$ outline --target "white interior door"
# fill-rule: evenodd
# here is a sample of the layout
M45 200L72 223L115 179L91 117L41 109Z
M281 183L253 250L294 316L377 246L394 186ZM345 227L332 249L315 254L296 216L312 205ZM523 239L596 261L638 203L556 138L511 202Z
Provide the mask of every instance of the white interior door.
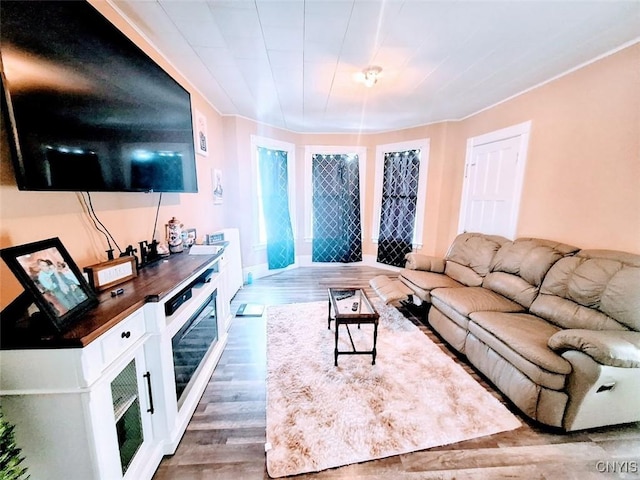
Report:
M473 138L468 140L462 203L460 215L459 232L479 232L500 235L509 238L514 238L516 233L528 137L529 122L512 128Z

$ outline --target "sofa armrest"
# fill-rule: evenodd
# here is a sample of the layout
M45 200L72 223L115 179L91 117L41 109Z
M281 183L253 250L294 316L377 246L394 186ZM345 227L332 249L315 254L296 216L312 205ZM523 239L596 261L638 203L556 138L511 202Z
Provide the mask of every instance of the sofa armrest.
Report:
M569 329L560 331L549 337L548 346L556 351L575 350L582 351L600 364L617 367L636 368L640 367L640 332L630 331L616 331L608 330L604 331L581 329Z
M428 271L438 273L444 273L445 267L445 261L441 258L411 252L405 255L406 265L405 263L405 268L413 270L417 270Z

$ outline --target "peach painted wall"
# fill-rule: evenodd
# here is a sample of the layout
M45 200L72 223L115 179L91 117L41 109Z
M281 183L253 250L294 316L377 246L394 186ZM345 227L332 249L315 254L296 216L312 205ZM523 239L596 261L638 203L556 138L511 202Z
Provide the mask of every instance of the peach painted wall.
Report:
M6 129L3 122L1 131L0 176L0 248L27 243L58 236L80 268L106 260L107 243L104 236L95 229L86 212L79 193L67 192L40 192L18 191L10 159ZM185 226L196 228L199 235L225 227L223 214L228 205L213 206L212 168L225 169L224 140L222 118L214 108L170 65L115 12L106 2L92 1L98 10L135 41L138 45L191 93L193 107L206 115L208 123L208 135L210 148L209 157L196 155L199 193L177 194L164 194L159 212L156 238L160 241L166 241L165 224L174 216L181 220ZM92 202L98 217L109 230L122 249L131 244L137 247L140 240L151 240L159 197L158 193L96 193L91 194ZM0 306L4 307L23 289L4 263L0 261Z
M457 229L466 143L468 138L531 120L532 124L517 235L547 238L565 242L584 248L614 249L640 253L640 43L616 53L483 112L451 125L447 146L450 151L450 174L444 180L442 192L449 195L442 198L439 253L443 251Z

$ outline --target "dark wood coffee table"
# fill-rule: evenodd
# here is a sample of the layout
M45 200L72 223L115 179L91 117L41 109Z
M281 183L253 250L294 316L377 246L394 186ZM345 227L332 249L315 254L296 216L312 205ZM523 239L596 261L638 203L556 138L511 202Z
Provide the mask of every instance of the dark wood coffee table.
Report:
M330 329L332 320L335 320L335 334L334 365L338 366L338 355L357 355L368 354L372 355L372 365L375 365L377 351L376 349L379 315L371 303L364 290L356 287L332 287L328 289L329 304L328 315L328 328ZM354 343L349 329L349 325L357 324L359 329L361 324L371 324L374 326L373 333L373 345L372 350L357 350ZM338 348L340 325L345 325L353 350L339 351Z

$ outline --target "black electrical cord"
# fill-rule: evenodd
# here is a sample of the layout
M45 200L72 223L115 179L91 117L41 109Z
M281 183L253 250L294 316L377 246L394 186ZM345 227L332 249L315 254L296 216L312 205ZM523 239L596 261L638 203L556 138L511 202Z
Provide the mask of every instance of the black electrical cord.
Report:
M116 241L108 230L104 225L98 218L94 210L92 203L91 197L89 192L86 192L87 196L86 200L83 194L81 194L83 201L91 219L96 229L104 235L107 241L109 247L109 251L113 251L110 239L112 240L118 250L120 254L122 254L122 250ZM102 228L102 229L98 227L98 223Z
M86 210L90 219L94 225L94 228L98 231L104 235L109 247L109 250L112 250L112 248L110 240L107 234L101 229L99 227L95 220L91 214L91 212L83 193L80 194Z
M155 239L157 225L159 213L159 211L162 199L162 192L160 192L157 208L152 237L152 243Z

